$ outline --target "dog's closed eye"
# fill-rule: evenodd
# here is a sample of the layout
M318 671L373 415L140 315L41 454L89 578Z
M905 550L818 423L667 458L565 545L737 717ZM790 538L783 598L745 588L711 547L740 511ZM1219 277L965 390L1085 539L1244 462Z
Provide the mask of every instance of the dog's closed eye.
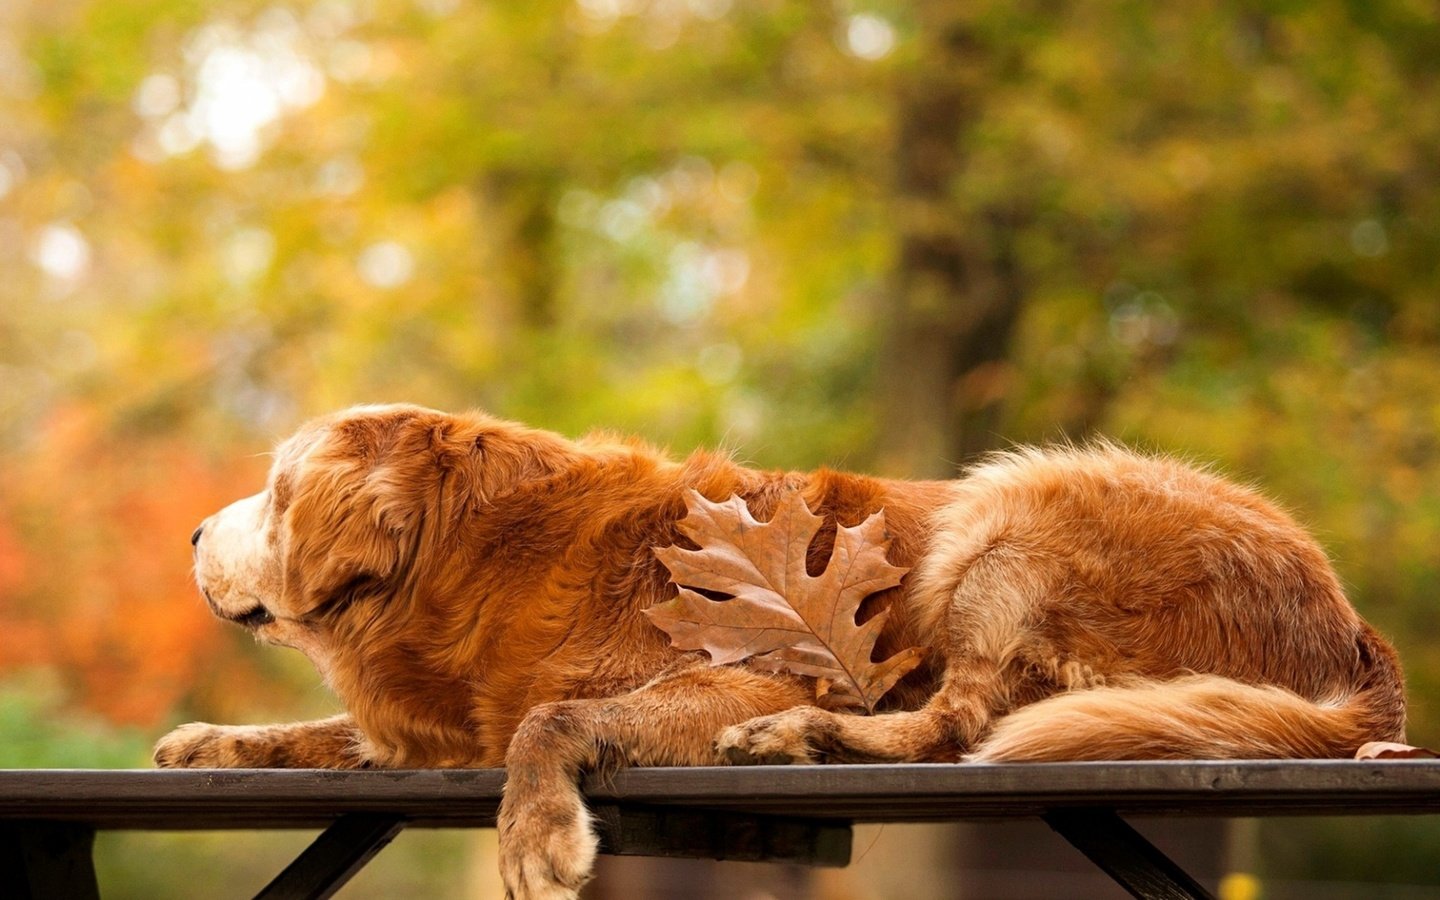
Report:
M273 614L262 605L250 611L235 617L234 621L248 628L257 628L275 621Z

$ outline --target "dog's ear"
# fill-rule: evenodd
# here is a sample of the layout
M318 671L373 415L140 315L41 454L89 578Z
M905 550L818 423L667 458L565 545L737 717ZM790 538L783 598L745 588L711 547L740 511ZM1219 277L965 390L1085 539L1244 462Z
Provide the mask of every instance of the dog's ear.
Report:
M560 436L475 414L453 416L415 406L361 408L332 419L323 435L298 458L290 505L284 511L284 581L279 614L298 618L335 608L360 595L398 589L418 555L438 556L442 544L457 534L468 515L575 461L575 447Z
M575 465L584 455L573 443L552 432L530 428L477 413L455 417L432 430L432 445L437 458L450 477L448 487L453 493L452 505L457 508L464 505L481 506L494 502L531 484Z
M318 614L366 593L380 593L393 586L413 553L437 480L434 456L429 451L429 426L410 414L396 413L389 416L372 415L339 422L300 464L291 501L284 513L285 533L282 614L297 618Z

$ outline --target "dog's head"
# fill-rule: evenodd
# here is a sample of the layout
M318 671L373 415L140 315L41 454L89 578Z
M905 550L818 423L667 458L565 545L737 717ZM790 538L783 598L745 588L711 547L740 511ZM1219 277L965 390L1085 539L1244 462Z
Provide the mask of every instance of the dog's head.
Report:
M483 510L484 505L560 464L566 442L555 436L479 415L456 416L412 406L363 406L313 421L279 446L265 490L231 505L205 520L193 535L197 584L216 615L251 628L261 639L310 651L318 627L361 600L383 600L415 582L422 558L432 559L465 519Z

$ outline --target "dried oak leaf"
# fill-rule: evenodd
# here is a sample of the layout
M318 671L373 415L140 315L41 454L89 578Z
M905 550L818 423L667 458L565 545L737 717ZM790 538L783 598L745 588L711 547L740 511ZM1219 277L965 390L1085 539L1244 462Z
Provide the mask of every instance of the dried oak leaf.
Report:
M903 676L920 664L924 651L919 648L904 649L879 663L870 659L889 612L888 608L860 625L855 622L860 604L867 596L898 585L907 569L891 565L885 558L889 543L881 510L854 527L837 527L833 553L823 573L812 577L806 570L807 550L824 519L810 512L798 491L787 493L768 522L757 522L739 496L715 504L693 490L687 498L688 514L677 527L700 547L697 551L671 546L654 551L680 589L678 596L645 611L653 623L669 634L676 648L707 651L714 666L750 659L753 666L770 671L784 671L817 678L818 703L828 708L861 708L873 713L878 700ZM729 599L711 600L697 591L723 595Z
M1437 753L1431 749L1392 742L1370 742L1361 746L1354 757L1358 760L1416 759L1432 759L1437 757Z

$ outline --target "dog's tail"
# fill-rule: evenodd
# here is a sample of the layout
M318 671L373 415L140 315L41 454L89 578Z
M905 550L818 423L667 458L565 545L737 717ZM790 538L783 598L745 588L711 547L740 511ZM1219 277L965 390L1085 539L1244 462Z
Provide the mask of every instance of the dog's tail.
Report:
M1404 741L1404 686L1394 651L1366 625L1357 638L1356 676L1352 689L1314 702L1281 687L1251 685L1216 675L1190 675L1167 681L1142 680L1057 695L1019 709L1000 719L968 759L983 762L1179 759L1349 758L1368 741Z

